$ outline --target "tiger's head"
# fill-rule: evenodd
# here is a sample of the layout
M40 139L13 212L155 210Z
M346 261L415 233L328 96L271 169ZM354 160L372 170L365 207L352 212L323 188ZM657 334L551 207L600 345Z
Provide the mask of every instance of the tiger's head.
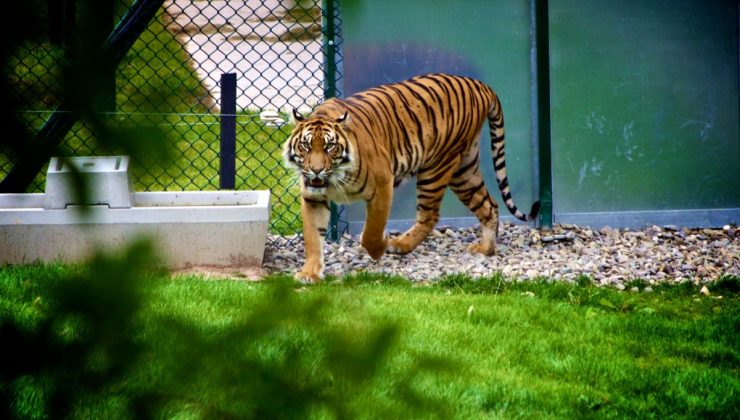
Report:
M346 183L345 174L352 166L352 155L346 129L348 118L347 110L343 115L336 118L330 118L323 116L304 117L294 109L295 127L284 147L284 159L287 166L300 172L304 193L313 196L325 196L329 187L340 189Z

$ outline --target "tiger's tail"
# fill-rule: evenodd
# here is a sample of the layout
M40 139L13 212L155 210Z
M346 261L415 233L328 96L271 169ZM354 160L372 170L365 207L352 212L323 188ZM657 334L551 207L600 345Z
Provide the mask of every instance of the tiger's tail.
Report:
M496 178L498 186L505 204L510 213L518 219L527 222L535 220L540 210L540 202L536 201L532 206L529 214L524 214L517 208L511 195L506 169L504 146L504 140L505 136L503 112L498 98L494 93L493 98L493 105L489 111L488 116L491 140L492 155Z

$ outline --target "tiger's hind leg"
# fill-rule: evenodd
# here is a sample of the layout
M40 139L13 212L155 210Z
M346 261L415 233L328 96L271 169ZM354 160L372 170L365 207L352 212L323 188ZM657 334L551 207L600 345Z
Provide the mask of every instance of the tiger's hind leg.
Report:
M480 222L481 226L481 239L467 248L469 252L491 255L495 254L498 231L499 219L498 205L487 192L479 166L477 153L467 162L463 162L450 183L450 187L464 205L474 213Z
M458 165L458 161L453 161L441 169L425 171L419 171L417 178L417 213L415 225L400 236L389 241L388 253L404 254L413 250L427 237L437 223L440 217L439 212L442 200L450 180L453 175L454 168Z

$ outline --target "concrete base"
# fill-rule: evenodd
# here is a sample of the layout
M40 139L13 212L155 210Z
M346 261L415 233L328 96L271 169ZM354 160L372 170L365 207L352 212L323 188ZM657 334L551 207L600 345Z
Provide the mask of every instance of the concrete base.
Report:
M740 220L740 208L728 208L726 209L667 210L645 211L639 211L576 213L555 213L554 218L554 223L565 223L583 226L588 226L597 229L603 227L639 229L652 225L662 226L671 225L681 228L717 228L729 224L736 225ZM442 217L437 225L458 228L478 225L479 221L474 217L468 217L448 218ZM415 224L415 220L389 220L385 229L392 230L405 231ZM361 233L364 227L364 220L362 221L351 221L347 223L349 233L355 235ZM501 211L500 220L520 224L524 223L507 214L502 214L507 211L505 209Z
M216 192L150 192L133 194L134 207L110 209L107 205L93 206L71 206L58 210L44 209L44 194L0 194L0 264L22 264L40 261L79 262L98 251L114 252L121 249L137 238L148 237L154 241L163 265L170 268L179 268L194 265L261 265L263 257L269 218L269 191L220 191Z

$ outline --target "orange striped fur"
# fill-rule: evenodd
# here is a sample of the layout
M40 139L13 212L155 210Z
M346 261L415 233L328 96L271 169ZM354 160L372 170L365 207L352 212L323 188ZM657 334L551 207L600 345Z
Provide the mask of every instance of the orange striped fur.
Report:
M361 242L372 258L378 259L386 252L409 253L432 231L438 221L441 201L448 186L480 221L482 232L480 241L470 246L469 251L489 255L494 254L499 221L498 206L486 189L479 165L479 133L488 118L493 160L498 186L505 205L514 216L523 221L532 221L540 208L536 202L527 216L515 206L509 189L504 156L504 123L501 104L496 94L484 83L470 78L440 74L413 77L407 81L375 87L343 99L331 99L318 106L308 118L294 111L296 125L284 148L285 163L301 173L302 209L306 255L304 267L295 276L303 282L315 282L321 278L323 267L323 238L329 222L329 200L342 203L364 200L367 206L367 216ZM416 176L417 194L417 216L415 225L399 237L390 240L385 237L384 230L391 207L394 187L410 176Z

